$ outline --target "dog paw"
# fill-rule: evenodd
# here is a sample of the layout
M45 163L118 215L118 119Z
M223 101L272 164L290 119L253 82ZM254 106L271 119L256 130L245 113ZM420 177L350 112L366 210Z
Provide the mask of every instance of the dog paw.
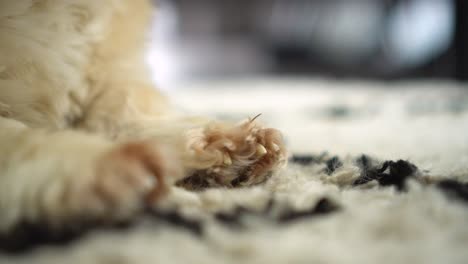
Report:
M213 123L203 128L192 130L188 135L188 147L192 161L191 166L196 169L186 178L178 182L177 184L188 189L200 189L206 187L213 187L218 186L233 187L254 185L265 181L271 174L275 170L286 164L287 158L287 154L281 133L278 130L270 128L264 128L259 124L253 118L236 125L220 123Z
M92 166L91 174L84 178L79 175L74 179L70 179L64 197L62 205L66 218L79 219L84 217L94 220L110 221L126 219L146 207L151 205L166 194L168 190L168 185L172 183L182 175L181 164L170 148L158 145L153 142L136 142L122 144L106 152L97 158Z

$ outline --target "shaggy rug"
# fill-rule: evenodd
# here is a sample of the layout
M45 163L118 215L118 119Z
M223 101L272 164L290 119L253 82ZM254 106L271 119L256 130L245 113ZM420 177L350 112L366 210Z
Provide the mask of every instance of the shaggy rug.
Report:
M275 174L265 183L255 187L236 189L211 189L195 192L175 188L165 201L129 223L100 227L84 227L61 234L53 234L37 226L25 226L10 237L0 238L0 263L110 263L378 263L468 263L468 89L461 84L438 82L390 83L348 82L290 79L252 79L246 80L192 83L186 88L171 91L175 103L194 113L226 119L240 119L262 113L261 121L284 131L291 153L289 166Z

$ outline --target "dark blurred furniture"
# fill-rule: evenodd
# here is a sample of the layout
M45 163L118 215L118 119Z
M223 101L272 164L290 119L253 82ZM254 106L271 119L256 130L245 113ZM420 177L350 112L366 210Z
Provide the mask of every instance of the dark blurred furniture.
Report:
M456 66L455 77L459 80L468 81L468 1L464 0L455 0L456 12L455 18L456 24L455 35L453 44L453 48L455 51L455 62Z
M409 67L402 67L392 64L392 54L387 52L386 36L369 35L369 38L381 38L361 54L343 62L343 58L350 54L335 52L326 53L327 44L322 38L327 28L317 28L325 23L316 20L324 19L320 12L330 12L331 7L345 3L351 11L359 13L366 3L372 8L364 8L361 15L370 15L366 13L375 9L377 2L378 12L370 18L379 23L382 31L388 30L388 20L396 6L409 3L414 0L331 0L327 1L315 0L241 0L231 1L209 0L169 0L178 10L180 20L178 29L181 39L188 43L195 39L202 39L206 42L212 40L227 51L216 54L220 64L228 64L237 58L236 63L242 65L242 49L238 49L234 55L230 55L229 47L242 43L250 53L245 56L245 65L253 65L257 57L250 54L259 54L257 58L262 58L270 63L266 68L259 71L281 74L310 75L326 75L334 77L391 79L422 78L442 78L462 80L468 80L468 0L426 0L430 1L446 1L453 4L454 29L450 34L454 37L446 48L420 64ZM329 24L349 12L345 9L338 12L334 18L325 17ZM363 38L361 33L356 41L349 41L350 45L359 51L359 41ZM363 21L356 21L356 28L363 26ZM360 5L354 9L350 3ZM222 69L214 65L213 69Z

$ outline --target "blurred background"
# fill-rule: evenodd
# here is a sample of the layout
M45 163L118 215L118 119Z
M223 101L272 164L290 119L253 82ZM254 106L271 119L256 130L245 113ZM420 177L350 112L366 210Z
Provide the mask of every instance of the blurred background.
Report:
M235 0L230 1L212 0L155 0L158 10L155 14L148 62L154 72L154 79L165 88L182 80L248 77L262 75L297 76L380 80L433 79L468 80L468 33L468 3L464 0L258 0Z

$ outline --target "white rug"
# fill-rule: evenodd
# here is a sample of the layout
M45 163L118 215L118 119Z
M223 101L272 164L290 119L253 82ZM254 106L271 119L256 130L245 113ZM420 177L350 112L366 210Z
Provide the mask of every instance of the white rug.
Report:
M436 182L446 178L455 179L459 182L468 182L468 89L466 85L438 82L391 83L345 82L297 79L251 79L246 80L191 83L186 89L177 89L172 92L175 103L194 113L229 119L238 119L262 113L261 120L284 131L292 154L301 154L304 165L293 162L262 185L243 189L212 189L195 193L175 188L173 193L152 216L141 216L134 225L127 228L94 230L65 245L40 245L19 254L0 253L0 263L101 263L307 263L468 263L468 201L439 188ZM392 183L401 163L386 163L390 167L385 170L383 161L408 160L417 167L400 190ZM391 180L389 186L375 180L356 186L366 171L369 177L376 174ZM363 160L372 162L368 170L364 169Z

